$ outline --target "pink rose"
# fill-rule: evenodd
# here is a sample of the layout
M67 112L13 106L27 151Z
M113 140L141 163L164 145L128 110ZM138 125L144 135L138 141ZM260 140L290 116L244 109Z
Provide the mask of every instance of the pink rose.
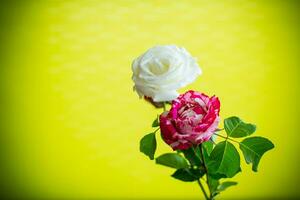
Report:
M172 106L170 110L165 112L160 115L160 127L163 140L173 148L173 150L181 149L182 150L187 149L193 145L202 143L209 140L217 128L219 121L220 102L218 98L214 96L210 97L202 93L197 92L193 91L189 91L184 94L182 94L176 99L172 101Z

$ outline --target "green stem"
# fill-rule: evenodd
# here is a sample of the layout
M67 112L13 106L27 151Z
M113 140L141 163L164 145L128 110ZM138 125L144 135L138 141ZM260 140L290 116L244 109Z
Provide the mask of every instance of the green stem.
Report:
M204 158L202 149L202 145L199 146L200 150L200 154L202 159L206 174L206 181L209 189L210 195L210 196L209 200L212 199L212 193L209 186L210 185L209 182L208 173L208 169L205 163L205 159Z
M216 135L227 140L227 139L240 144L240 142L228 137L226 137L216 133L213 133Z
M160 128L161 127L157 128L154 132L155 134Z
M167 103L163 102L163 109L164 113L166 110L166 104Z
M219 129L215 130L217 132L224 130L224 128Z
M210 199L207 194L199 178L197 181L204 195L206 200L210 200Z
M253 151L250 149L249 148L249 147L240 142L235 140L231 138L226 137L218 134L214 133L216 135L227 140L227 139L237 143L242 146L243 146L249 150L249 151Z

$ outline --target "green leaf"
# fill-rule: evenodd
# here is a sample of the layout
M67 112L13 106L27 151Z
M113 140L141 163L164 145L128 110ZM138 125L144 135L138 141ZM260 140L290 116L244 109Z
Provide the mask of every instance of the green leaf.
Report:
M177 170L171 175L171 176L176 179L186 182L190 182L195 181L202 177L205 173L206 172L199 169L190 169L182 168Z
M213 143L208 141L203 143L202 142L201 146L203 154L204 162L207 164L209 161L209 156L211 153L213 149Z
M206 177L208 178L208 186L210 190L213 195L213 196L217 195L216 191L218 186L219 186L219 182L218 180L213 178L213 177L210 176Z
M152 127L159 127L159 122L158 115L154 121L153 120Z
M234 146L234 145L227 141L224 141L217 144L211 153L209 159L208 166L211 172L215 173L216 174L222 174L230 178L240 171L240 157L238 152Z
M231 181L227 181L222 183L217 187L217 191L220 192L224 191L225 190L229 187L236 185L237 185L237 182Z
M194 148L195 152L195 154L200 160L201 164L205 161L202 160L201 151L201 146L197 145L199 146L197 146Z
M248 136L255 132L256 128L256 126L252 124L248 123L244 123L240 118L236 117L231 117L224 120L224 127L226 132L229 137L239 138Z
M252 163L252 170L256 172L257 172L258 165L261 158L265 152L274 148L274 144L269 140L265 138L261 137L251 137L243 140L240 144L240 148L242 151L245 159L248 164L251 163Z
M209 141L202 143L201 145L203 149L203 151L205 151L208 155L208 157L211 153L213 149L213 143Z
M182 150L182 152L184 155L188 160L192 166L200 166L202 163L199 156L197 154L197 150L195 150L199 148L197 147L195 148L193 147L188 148L190 149Z
M146 155L152 160L154 159L154 157L157 145L156 140L155 133L151 133L146 135L140 140L140 152L144 153Z
M213 143L209 141L206 142L202 143L201 146L203 154L204 162L205 162L208 173L211 178L217 180L221 178L226 178L226 175L218 173L216 173L214 168L211 169L211 166L208 164L213 161L210 160L210 155L213 149Z
M217 185L214 190L211 190L212 194L213 198L214 197L220 193L220 192L224 191L229 187L236 185L237 185L237 182L229 181L225 182L222 183Z
M178 154L176 153L166 153L156 158L156 163L162 165L163 165L174 168L178 169L183 168L188 168L189 166L186 159Z
M227 178L227 176L223 174L218 173L214 173L211 169L211 171L209 171L209 175L214 179L218 180L222 178Z

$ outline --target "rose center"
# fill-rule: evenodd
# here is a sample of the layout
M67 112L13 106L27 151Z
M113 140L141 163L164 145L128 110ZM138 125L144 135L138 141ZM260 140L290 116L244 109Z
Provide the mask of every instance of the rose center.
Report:
M201 108L203 107L192 105L187 105L183 107L179 110L179 115L181 119L182 120L186 120L190 122L197 123L199 123L205 115L207 113Z
M168 60L164 60L164 59L161 60L157 59L153 59L152 62L149 63L149 69L152 73L156 75L160 75L165 73L169 70L170 64Z

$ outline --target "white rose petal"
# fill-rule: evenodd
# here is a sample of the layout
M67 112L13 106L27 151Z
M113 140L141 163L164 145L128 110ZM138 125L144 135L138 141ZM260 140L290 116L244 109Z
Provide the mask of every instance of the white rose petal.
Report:
M151 97L153 101L158 102L171 101L179 96L177 90L195 81L198 76L202 73L197 63L196 59L191 56L184 48L173 45L160 45L151 48L146 52L142 55L134 60L132 64L132 70L133 72L132 79L135 83L134 88L137 92L140 97L146 96Z

